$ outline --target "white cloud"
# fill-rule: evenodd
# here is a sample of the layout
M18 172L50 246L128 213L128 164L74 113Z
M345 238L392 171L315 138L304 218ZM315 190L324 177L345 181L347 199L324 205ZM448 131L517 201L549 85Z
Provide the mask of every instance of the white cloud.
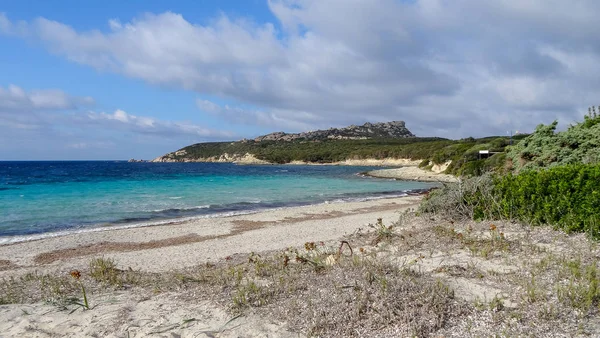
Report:
M117 145L113 142L106 142L98 141L96 142L78 142L67 144L66 147L67 148L75 149L79 150L90 149L110 149L115 147Z
M11 84L6 88L0 87L0 128L27 129L31 130L38 129L56 129L88 126L103 127L108 130L116 127L139 134L165 136L174 138L194 136L199 138L214 139L234 138L233 134L229 132L209 129L189 122L165 121L149 117L132 115L120 109L115 110L112 114L103 112L95 112L81 113L78 109L95 104L92 97L79 97L71 96L60 90L55 89L33 90L28 92L20 87Z
M56 89L26 90L14 84L7 87L0 87L0 160L13 159L119 159L135 157L149 159L189 144L202 141L232 139L237 138L232 133L208 128L184 121L176 122L162 120L150 117L133 115L118 109L111 113L83 111L95 102L91 97L76 97Z
M76 97L68 95L62 91L56 89L34 90L27 92L23 89L15 85L10 84L7 88L0 87L0 111L9 112L56 110L72 109L81 106L88 106L94 104L94 100L90 97Z
M508 128L525 130L558 117L574 119L596 100L600 87L600 22L595 14L600 12L600 2L593 0L570 2L558 0L514 0L492 1L468 0L422 0L407 2L392 0L268 0L269 6L282 28L279 32L276 23L257 24L249 20L233 20L223 15L204 25L196 24L175 13L147 14L125 23L113 19L108 22L109 31L78 31L66 24L42 18L17 24L0 15L0 32L40 41L51 51L78 63L140 79L149 83L195 91L202 95L214 95L240 104L222 106L209 102L197 102L200 109L226 120L280 128L300 129L382 120L406 120L409 128L418 135L463 136L505 132ZM109 114L113 120L143 130L160 129L153 120L130 120L132 115ZM56 98L52 102L37 100L47 106L65 104Z
M4 33L6 34L10 33L10 32L12 25L12 24L3 12L0 12L0 33Z
M229 122L239 124L250 124L274 128L284 128L290 130L307 130L311 128L311 122L319 121L320 119L314 115L309 113L295 111L296 119L288 119L290 112L285 112L276 110L272 110L268 112L262 110L250 109L237 106L226 105L222 106L208 100L197 99L196 104L199 109L204 112L221 118Z
M109 22L109 27L114 31L122 29L122 25L118 19L110 19Z
M235 137L232 133L224 131L210 129L188 122L179 122L158 120L150 117L138 116L129 114L122 110L118 109L111 114L103 112L87 112L87 120L78 119L77 122L85 124L90 124L102 126L109 128L119 128L122 130L148 135L155 135L163 137L179 138L191 136L204 139L230 139Z

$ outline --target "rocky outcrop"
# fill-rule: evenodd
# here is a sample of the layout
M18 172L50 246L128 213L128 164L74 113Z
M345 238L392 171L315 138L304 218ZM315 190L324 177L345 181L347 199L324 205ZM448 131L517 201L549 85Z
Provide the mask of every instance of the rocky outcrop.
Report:
M210 157L206 158L191 158L186 156L187 152L184 150L180 150L175 152L164 155L154 159L150 162L197 162L220 163L254 164L271 164L268 162L257 158L253 155L248 153L242 155L238 154L231 154L225 153L219 156Z
M362 139L383 138L387 139L415 137L407 128L402 120L383 123L366 123L360 126L353 125L343 128L336 128L298 133L291 133L277 132L257 137L253 140L244 139L236 142L216 142L198 143L153 159L151 162L230 162L244 164L269 164L270 162L258 159L255 155L260 153L269 147L266 153L281 145L285 147L291 144L279 144L285 142L297 141L291 148L298 149L311 142L349 139L358 140ZM342 164L349 164L354 160L348 159ZM367 160L360 160L360 163L366 163ZM281 162L275 158L274 162ZM382 160L375 160L378 164ZM317 163L322 161L313 160ZM390 163L386 165L397 165ZM261 143L267 141L271 143Z
M261 136L254 139L255 142L268 141L292 141L300 139L309 140L340 139L364 139L385 137L386 138L394 138L415 137L406 127L404 121L393 121L384 123L366 123L361 126L352 125L344 128L332 128L325 130L321 130L298 133L291 133L277 132Z

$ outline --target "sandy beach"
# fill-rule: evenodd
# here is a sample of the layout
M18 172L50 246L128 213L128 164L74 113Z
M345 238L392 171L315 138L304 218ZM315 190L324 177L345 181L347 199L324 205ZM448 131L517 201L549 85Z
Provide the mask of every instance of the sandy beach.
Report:
M301 246L310 241L334 241L345 235L367 230L369 223L374 224L381 217L385 223L395 222L403 209L416 208L421 196L410 196L402 198L385 199L360 202L324 204L310 206L285 208L232 217L206 218L158 226L80 233L0 246L0 278L7 280L15 278L27 278L28 274L68 275L71 270L88 271L90 260L99 257L114 260L119 269L155 273L170 272L204 264L215 263L236 255L246 257L252 252L263 252ZM250 315L238 318L225 332L223 326L232 318L223 306L207 300L192 304L187 303L177 294L163 293L149 296L144 290L143 291L111 292L92 295L94 306L93 310L70 313L48 303L0 305L0 337L28 336L47 337L63 336L74 337L88 336L93 334L110 337L121 337L124 333L131 337L141 337L170 328L186 337L193 332L199 337L213 337L217 332L219 337L275 337L298 336L287 331L281 325ZM195 322L191 332L177 326L184 319L193 317ZM205 334L198 335L199 330Z
M35 271L63 270L84 267L92 257L99 256L114 258L124 268L154 272L178 269L219 260L235 254L275 250L303 244L308 241L322 241L333 240L356 231L381 218L390 223L397 219L401 210L416 207L421 197L409 196L401 198L375 200L360 202L322 204L302 207L294 207L270 210L252 214L229 217L203 218L157 226L80 233L0 246L0 256L3 260L0 277Z
M532 303L531 286L522 288L536 275L536 290L550 290L576 262L584 270L597 261L599 246L582 235L570 236L547 227L533 228L507 222L455 222L432 216L416 217L402 212L417 207L422 196L285 208L231 217L197 219L158 226L89 232L0 246L0 337L304 337L313 330L320 330L333 337L411 337L416 327L424 331L420 336L489 336L501 329L510 328L509 336L569 336L576 331L594 335L600 331L596 316L573 320L571 303L561 303L551 294ZM560 319L540 319L538 313L549 304L556 307L555 313ZM81 288L85 284L90 309L82 307ZM114 266L92 268L94 261L113 262ZM381 312L392 311L394 322L380 316ZM74 280L69 274L74 270L80 271L81 279ZM586 286L582 274L571 279ZM367 301L366 314L355 310ZM341 240L347 241L349 246L339 251ZM522 322L516 324L511 320L517 314ZM372 227L381 218L382 227ZM447 318L442 323L435 318Z
M402 180L424 181L431 182L458 182L459 179L455 176L441 173L445 168L443 170L429 171L421 169L416 166L405 166L400 168L388 169L375 170L367 172L368 177L369 176L380 178L392 178Z

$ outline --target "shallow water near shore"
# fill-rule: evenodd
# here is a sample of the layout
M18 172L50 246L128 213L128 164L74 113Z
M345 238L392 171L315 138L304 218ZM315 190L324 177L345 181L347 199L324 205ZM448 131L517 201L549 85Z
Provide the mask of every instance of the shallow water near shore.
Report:
M165 223L184 218L224 216L255 212L261 210L291 206L352 201L402 196L421 189L428 189L436 184L431 183L384 180L365 177L357 174L369 170L373 167L332 166L238 165L223 163L130 163L119 161L80 161L76 162L0 162L0 244L12 242L18 237L49 235L67 231L83 231L109 226L140 226Z

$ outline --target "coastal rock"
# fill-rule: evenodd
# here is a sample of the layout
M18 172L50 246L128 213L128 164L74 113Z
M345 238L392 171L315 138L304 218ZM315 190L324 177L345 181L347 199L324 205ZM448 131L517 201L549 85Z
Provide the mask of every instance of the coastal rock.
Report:
M298 133L291 133L277 132L261 136L254 139L255 142L270 141L291 141L300 139L309 140L338 139L365 139L381 137L394 138L415 137L406 127L404 121L394 121L384 123L366 123L361 126L352 125L344 128L332 128L325 130L321 130Z
M269 162L256 158L253 154L247 153L242 155L240 154L231 154L225 153L219 156L216 156L204 158L192 158L186 157L187 153L183 150L167 154L154 159L150 162L194 162L217 163L226 163L249 164L270 164Z

